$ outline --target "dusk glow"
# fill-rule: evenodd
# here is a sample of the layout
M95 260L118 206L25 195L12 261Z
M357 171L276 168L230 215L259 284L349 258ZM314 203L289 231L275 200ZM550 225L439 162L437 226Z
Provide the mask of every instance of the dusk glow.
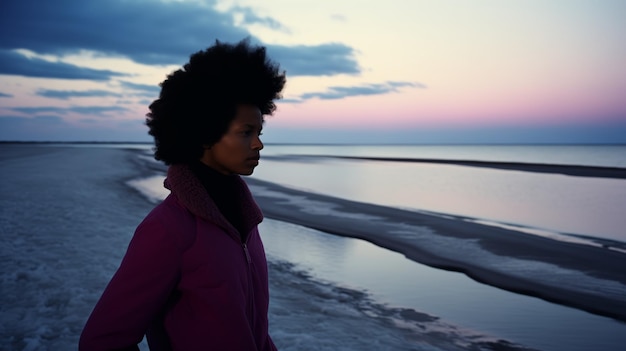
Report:
M186 62L190 54L211 45L215 40L236 41L248 36L267 47L268 53L287 71L288 83L275 115L267 118L266 142L417 143L492 143L497 142L626 143L626 41L625 2L604 0L506 1L387 1L383 2L339 1L199 1L187 0L97 1L63 0L49 3L33 0L10 0L2 5L0 16L0 140L39 141L151 141L143 123L148 104L158 96L158 85L166 75Z

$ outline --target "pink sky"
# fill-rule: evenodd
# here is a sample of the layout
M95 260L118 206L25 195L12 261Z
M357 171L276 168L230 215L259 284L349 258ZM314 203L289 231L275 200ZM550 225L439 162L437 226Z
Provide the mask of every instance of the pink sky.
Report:
M288 82L276 115L268 120L267 128L276 128L278 132L267 134L268 142L296 142L300 140L325 140L324 130L358 130L344 142L359 142L359 133L367 129L369 142L376 142L376 131L385 131L385 140L393 140L389 133L397 129L399 135L408 130L431 129L455 131L489 128L514 136L517 128L552 128L563 133L574 127L573 136L557 135L554 141L626 143L626 42L622 33L626 33L626 3L608 0L500 1L412 1L390 0L383 3L320 0L308 11L302 11L302 4L290 2L221 1L211 8L192 1L165 3L155 0L130 4L123 1L99 2L98 17L79 0L63 0L68 5L44 7L35 14L23 2L12 0L4 5L5 21L14 34L0 39L0 140L150 140L142 123L149 103L158 95L157 85L170 72L184 63L189 54L212 42L194 33L205 32L222 39L248 35L268 46L268 53L287 70ZM189 29L174 26L154 40L155 25L149 19L178 12L188 17L198 16ZM152 14L132 24L109 25L138 9ZM471 142L490 142L489 135L482 133ZM78 30L94 40L82 41L73 34ZM592 136L587 140L577 139L585 127ZM178 49L181 37L186 37L190 48ZM442 133L439 142L449 143L457 140ZM62 20L65 26L48 26ZM82 74L95 78L73 79Z

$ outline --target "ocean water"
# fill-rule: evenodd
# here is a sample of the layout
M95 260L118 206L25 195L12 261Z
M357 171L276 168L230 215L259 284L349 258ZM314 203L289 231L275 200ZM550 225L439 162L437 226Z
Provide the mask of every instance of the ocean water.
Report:
M549 164L572 165L616 167L626 167L626 145L309 145L287 144L267 144L262 155L273 156L302 155L322 155L374 157L413 158L484 161L538 163Z
M269 260L279 260L293 263L297 269L307 272L316 280L364 292L377 303L384 305L386 309L399 308L411 309L435 318L443 323L438 327L443 338L480 338L496 340L505 340L538 350L555 351L620 350L626 342L626 324L614 320L527 296L508 292L474 281L463 274L432 268L412 261L398 253L383 249L366 241L337 236L300 226L267 219L259 227ZM373 330L365 334L377 335L381 332ZM431 330L425 329L417 333L426 333Z
M327 155L373 157L453 159L460 160L517 162L593 166L626 167L626 146L386 146L268 145L261 153L270 157L262 159L253 176L257 178L304 190L331 195L358 201L408 209L466 216L486 223L514 226L530 233L571 240L575 238L567 234L626 242L626 218L623 214L626 207L626 179L595 178L439 164L342 159L322 157L301 157L305 155Z

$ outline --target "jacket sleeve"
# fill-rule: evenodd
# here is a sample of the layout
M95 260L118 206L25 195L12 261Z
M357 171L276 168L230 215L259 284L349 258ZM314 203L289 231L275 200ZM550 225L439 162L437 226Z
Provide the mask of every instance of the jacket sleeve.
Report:
M117 350L138 350L138 346L154 318L162 309L175 288L180 275L181 252L173 237L157 218L148 216L137 228L119 268L109 283L91 314L80 337L79 350L84 351Z

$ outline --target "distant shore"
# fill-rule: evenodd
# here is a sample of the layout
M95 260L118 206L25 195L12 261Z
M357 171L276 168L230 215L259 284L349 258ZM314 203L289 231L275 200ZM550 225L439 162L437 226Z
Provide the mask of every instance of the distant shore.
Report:
M403 162L422 163L441 164L498 169L540 173L562 174L572 176L605 178L622 179L626 179L626 168L614 167L570 165L545 164L537 163L513 162L482 161L443 159L417 158L405 158L371 157L341 156L332 155L295 155L292 157L315 158L323 157L328 158L362 160L390 162Z

